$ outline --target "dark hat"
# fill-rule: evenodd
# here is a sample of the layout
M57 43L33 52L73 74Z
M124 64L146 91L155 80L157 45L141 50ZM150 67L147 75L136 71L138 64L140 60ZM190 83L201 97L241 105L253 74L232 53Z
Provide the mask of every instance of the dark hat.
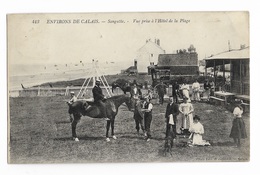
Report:
M196 114L193 118L194 121L195 119L200 120L200 117L197 115Z

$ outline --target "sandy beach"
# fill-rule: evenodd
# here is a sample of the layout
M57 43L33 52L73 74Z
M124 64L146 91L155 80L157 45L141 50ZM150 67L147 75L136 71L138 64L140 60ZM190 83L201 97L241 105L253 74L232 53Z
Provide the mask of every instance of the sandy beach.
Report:
M42 84L48 82L67 81L82 78L86 78L90 77L94 75L92 64L84 64L59 64L45 65L41 64L37 65L9 65L9 90L21 90L22 88L21 83L26 88ZM126 69L128 66L127 64L123 64L119 62L118 63L110 62L100 64L98 69L100 75L104 75L119 74L122 69Z

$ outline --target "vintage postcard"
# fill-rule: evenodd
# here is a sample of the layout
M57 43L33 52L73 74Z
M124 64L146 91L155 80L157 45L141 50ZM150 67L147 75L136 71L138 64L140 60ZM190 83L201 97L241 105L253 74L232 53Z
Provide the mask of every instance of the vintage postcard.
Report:
M8 93L8 160L9 164L76 163L103 163L184 162L250 162L250 69L249 12L244 11L228 12L156 12L112 13L71 13L7 14Z

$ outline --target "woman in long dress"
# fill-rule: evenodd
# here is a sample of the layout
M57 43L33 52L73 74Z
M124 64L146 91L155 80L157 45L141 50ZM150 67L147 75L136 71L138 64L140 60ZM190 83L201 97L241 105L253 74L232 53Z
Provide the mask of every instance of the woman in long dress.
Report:
M233 121L231 130L230 137L233 138L234 142L237 147L239 147L241 146L240 139L243 138L247 138L247 134L246 132L244 120L242 119L243 109L241 106L241 105L238 104L235 108L233 112L234 117L235 117Z
M210 143L202 139L202 135L204 134L204 129L203 125L198 121L200 121L200 117L196 115L195 115L193 119L194 123L193 124L190 128L189 130L191 133L190 138L189 136L190 142L190 146L196 145L203 146L209 146L210 144Z
M184 83L181 87L182 93L183 93L183 97L186 97L187 98L187 102L191 102L189 92L190 89L188 83L187 85L185 81Z
M192 104L188 102L186 97L184 95L183 100L183 104L182 102L179 106L179 111L182 115L181 133L182 134L187 135L185 134L189 135L189 128L193 123L193 115L194 109ZM189 123L188 125L187 121L188 119Z

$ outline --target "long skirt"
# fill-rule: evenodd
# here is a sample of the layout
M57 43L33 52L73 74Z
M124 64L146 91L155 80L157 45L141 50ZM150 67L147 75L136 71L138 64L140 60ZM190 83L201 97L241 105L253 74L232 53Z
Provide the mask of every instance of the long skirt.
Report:
M242 118L236 118L233 120L230 136L232 138L239 138L237 139L243 138L247 138L247 132L246 134L245 124Z
M191 102L189 94L189 90L185 89L182 89L184 90L181 92L183 92L183 96L185 96L186 97L188 102Z
M188 116L182 115L182 128L185 129L189 129L193 123L193 114L189 114ZM187 122L188 119L189 122Z
M207 141L202 139L202 135L200 134L198 134L192 133L189 138L190 140L191 138L191 144L193 145L208 146L211 144Z

